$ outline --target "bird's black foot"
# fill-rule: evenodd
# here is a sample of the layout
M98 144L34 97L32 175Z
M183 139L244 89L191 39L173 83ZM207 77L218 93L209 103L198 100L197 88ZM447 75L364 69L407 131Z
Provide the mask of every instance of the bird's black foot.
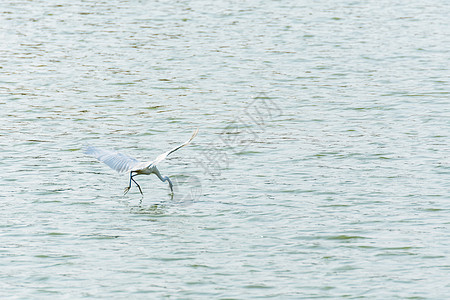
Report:
M144 195L139 185L138 186L139 190L141 195L143 196Z
M142 196L143 194L143 193L140 186L133 178L134 177L129 178L132 180L130 181L133 181L139 189L139 190Z
M127 186L124 190L124 195L126 195L130 189L130 185L128 188Z

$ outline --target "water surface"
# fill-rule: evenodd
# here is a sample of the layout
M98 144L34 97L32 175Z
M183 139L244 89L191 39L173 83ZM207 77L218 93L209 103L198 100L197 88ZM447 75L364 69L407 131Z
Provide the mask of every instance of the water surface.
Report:
M0 146L1 160L0 203L0 296L4 299L88 298L123 299L176 298L235 299L258 298L291 299L333 298L406 299L443 299L450 293L449 150L448 3L443 1L396 3L389 2L233 1L218 2L192 1L73 1L66 3L38 1L12 1L0 5ZM168 187L154 176L136 177L145 193L143 200L135 186L127 196L121 195L129 180L82 153L84 143L115 150L147 161L187 139L195 127L201 129L193 144L175 153L158 167L176 182L176 197L170 199Z

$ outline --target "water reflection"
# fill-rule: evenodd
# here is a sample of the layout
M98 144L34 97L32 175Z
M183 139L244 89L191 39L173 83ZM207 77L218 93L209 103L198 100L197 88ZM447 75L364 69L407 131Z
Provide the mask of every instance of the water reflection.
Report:
M1 161L0 200L0 298L101 298L274 298L278 299L343 298L448 298L449 232L449 193L448 52L447 47L448 1L407 1L386 6L384 2L344 1L227 1L223 2L187 1L72 1L70 5L36 1L2 1L0 35L0 149ZM100 148L115 145L126 153L141 153L154 158L185 138L187 128L202 130L192 147L162 164L160 170L175 180L174 198L170 197L168 187L152 176L141 180L144 198L135 190L125 197L121 194L128 181L77 151L86 142L95 140Z

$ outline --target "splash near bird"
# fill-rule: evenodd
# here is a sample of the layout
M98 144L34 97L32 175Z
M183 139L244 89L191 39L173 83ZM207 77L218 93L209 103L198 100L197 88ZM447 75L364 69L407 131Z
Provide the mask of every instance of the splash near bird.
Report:
M131 157L117 152L101 149L91 146L87 146L84 153L94 157L119 173L130 173L130 179L128 187L125 188L124 195L127 194L131 187L131 182L134 182L139 189L142 196L143 194L142 189L134 179L135 176L140 175L147 175L154 174L163 182L168 181L172 196L173 194L173 185L168 176L162 176L157 168L157 164L165 159L167 156L181 148L188 145L198 133L198 129L196 129L190 139L184 143L158 156L155 160L146 162L141 162Z

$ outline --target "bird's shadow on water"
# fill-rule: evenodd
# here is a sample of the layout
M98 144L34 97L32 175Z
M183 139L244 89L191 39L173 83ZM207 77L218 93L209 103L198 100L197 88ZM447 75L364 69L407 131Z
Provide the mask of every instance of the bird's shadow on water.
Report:
M130 206L130 213L136 214L149 215L162 215L166 214L167 209L166 205L159 203L156 204L148 205L147 206L141 205Z
M169 195L167 199L162 199L158 201L153 200L149 202L145 201L145 196L141 196L139 200L122 199L130 209L130 212L136 214L160 215L164 215L166 212L171 200L173 200L173 196Z

